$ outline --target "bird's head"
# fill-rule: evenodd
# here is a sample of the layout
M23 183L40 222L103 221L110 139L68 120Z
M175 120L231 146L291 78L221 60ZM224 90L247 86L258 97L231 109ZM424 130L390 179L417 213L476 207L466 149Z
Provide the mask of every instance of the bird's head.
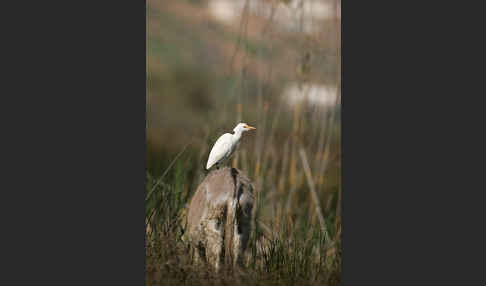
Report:
M240 132L253 130L257 128L247 125L249 124L243 123L239 123L234 129L233 131L236 133Z

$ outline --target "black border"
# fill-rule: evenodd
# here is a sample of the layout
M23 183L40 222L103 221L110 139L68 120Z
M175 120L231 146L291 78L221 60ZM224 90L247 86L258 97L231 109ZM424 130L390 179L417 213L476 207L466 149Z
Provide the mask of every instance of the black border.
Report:
M2 200L3 205L11 207L11 213L5 216L2 256L9 262L2 278L12 278L15 284L30 278L35 282L90 285L94 284L125 285L143 285L145 280L144 221L145 145L146 10L145 1L130 1L90 2L83 1L70 3L19 3L17 7L5 7L3 12L13 16L5 27L10 31L2 40L7 49L1 53L8 58L7 76L4 81L9 90L1 93L7 101L2 105L9 132L3 133L6 153L2 160L8 166L2 189L8 197Z

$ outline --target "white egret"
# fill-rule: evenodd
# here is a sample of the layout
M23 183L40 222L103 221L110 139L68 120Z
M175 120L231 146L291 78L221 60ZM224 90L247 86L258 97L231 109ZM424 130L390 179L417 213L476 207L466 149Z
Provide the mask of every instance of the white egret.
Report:
M238 145L239 145L242 133L257 128L250 126L245 123L239 123L233 130L235 134L226 133L218 138L210 152L206 167L208 170L216 163L217 167L230 157Z

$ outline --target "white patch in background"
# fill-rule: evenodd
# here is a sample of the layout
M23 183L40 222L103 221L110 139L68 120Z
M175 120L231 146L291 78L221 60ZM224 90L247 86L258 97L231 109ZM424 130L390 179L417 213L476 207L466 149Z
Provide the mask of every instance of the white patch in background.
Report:
M330 108L335 106L336 102L337 92L337 87L320 84L302 84L300 88L298 83L292 83L287 86L284 90L283 95L284 100L290 105L293 106L300 102L305 102L307 99L309 105L316 105L322 107Z
M236 2L241 2L237 0L235 1L223 0L210 0L208 6L209 11L212 17L217 20L226 24L231 24L238 20L241 14L241 12Z
M278 26L280 26L289 31L298 31L300 28L300 17L303 12L302 30L306 33L312 33L323 27L319 22L325 20L332 19L336 12L334 8L334 2L322 0L308 0L303 2L302 10L300 7L300 0L293 0L287 5L278 3L274 16L274 23ZM246 0L210 0L208 6L209 11L214 19L225 24L237 25L243 12ZM248 0L250 14L261 17L268 20L271 14L272 6L271 1L255 0ZM340 5L337 10L338 19L341 15Z

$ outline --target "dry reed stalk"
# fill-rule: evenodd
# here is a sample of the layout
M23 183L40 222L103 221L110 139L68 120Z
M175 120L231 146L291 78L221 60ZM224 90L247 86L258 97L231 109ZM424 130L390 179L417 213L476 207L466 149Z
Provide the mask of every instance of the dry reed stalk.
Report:
M331 117L328 126L328 135L327 137L325 149L323 154L322 157L321 165L319 169L320 181L318 185L320 189L322 189L324 184L324 172L325 168L328 163L330 152L330 148L332 141L333 130L335 117L339 102L340 98L339 94L336 98L335 106L331 112Z
M155 190L158 185L162 183L162 181L167 174L170 169L171 169L172 165L176 162L180 155L182 155L191 142L188 142L183 148L176 156L173 160L169 165L162 175L157 181L154 185L151 190L146 197L145 203L146 201L146 204L148 200L151 196Z
M296 189L296 166L297 162L296 155L297 151L296 151L298 143L298 139L297 135L298 131L300 116L300 108L301 104L297 103L294 108L293 127L291 137L292 144L291 149L290 167L289 178L290 187L291 191L289 195L287 206L287 212L289 212L291 198L294 192L292 191Z
M338 226L338 223L340 223L341 219L341 201L342 191L341 176L339 176L338 187L338 197L336 213L335 228L336 230Z
M242 114L241 92L239 98L239 102L236 106L237 112L237 123L241 122ZM234 158L232 163L232 167L237 168L238 168L238 164L239 156L238 152L235 152L234 154ZM243 79L242 80L243 82Z
M259 85L257 97L257 126L255 144L255 152L256 156L255 169L255 177L259 177L258 176L260 172L261 156L262 149L261 138L264 136L262 122L263 100L263 96L261 90L261 83L259 83Z
M278 107L276 112L272 113L274 114L273 120L270 131L268 134L268 140L267 144L268 146L272 146L274 141L275 136L275 132L279 121L283 103L281 102ZM267 108L270 108L270 105L267 101Z
M287 199L286 208L286 212L289 213L290 213L291 207L292 198L293 198L296 188L294 184L293 175L294 173L295 175L295 165L296 163L294 153L295 155L295 149L292 149L292 158L290 164L290 174L291 174L289 178L290 189L289 194Z
M331 204L333 199L333 195L331 194L330 193L327 197L327 199L325 209L325 213L328 213L330 209L332 206ZM311 219L311 223L314 224L317 217L317 213L313 207L313 205L312 204L311 209L313 212L312 218Z
M249 174L248 166L248 162L247 153L246 149L244 149L241 151L242 161L241 159L242 164L240 165L242 165L242 169L248 174Z
M263 147L262 140L263 136L262 131L258 131L260 132L257 132L256 144L257 146L255 150L256 156L255 175L255 177L259 177L260 173L261 165L261 155ZM264 127L262 126L258 128L262 129Z
M228 73L230 75L233 70L233 66L236 56L238 53L240 45L242 34L243 27L245 24L245 36L246 34L246 27L248 22L249 8L249 0L246 0L244 8L242 12L242 15L240 19L240 23L238 37L236 46L235 51L233 54L231 58L230 65L230 69Z
M326 126L328 122L328 118L329 110L330 109L326 108L320 113L322 114L320 122L320 132L317 144L317 149L316 153L318 157L322 156L323 149L324 145L324 141L326 137L326 130L327 130ZM315 169L318 169L320 164L319 165L320 160L316 159L318 160L315 160ZM322 174L318 174L319 176Z
M266 129L267 131L267 124L268 112L269 106L268 101L264 101L263 111L263 115L262 130L264 134L267 134ZM265 142L265 136L262 136L260 144L261 144L260 158L265 157L263 150L264 151L265 150L265 146L268 146L270 149L272 146ZM268 164L273 162L270 160L262 160L264 161L260 164L262 173L266 173L267 167L268 169ZM270 154L272 153L267 151L266 153Z
M314 225L315 223L315 221L317 217L317 213L318 213L315 208L314 204L312 203L312 199L311 201L312 205L309 210L311 213L312 211L311 225ZM311 234L313 230L313 228L309 228L307 232L307 237L311 236Z
M266 207L267 206L275 205L274 202L276 201L278 201L274 199L276 198L278 199L278 193L276 188L274 187L272 187L269 192L265 195L265 199L264 203ZM272 217L275 217L276 213L275 212L275 207L271 207L270 209L272 213Z
M307 160L307 157L303 148L300 148L300 154L302 161L305 173L311 194L311 196L314 202L314 205L316 209L320 224L321 228L321 230L324 234L327 243L328 241L329 243L329 235L327 231L326 223L323 215L319 200L312 177L311 171Z
M310 85L305 88L304 89L304 98L305 98L304 102L302 106L303 109L302 113L305 114L309 111L309 95L311 88L311 86ZM301 116L299 123L298 134L299 138L304 138L304 135L307 128L306 121L307 121L305 116Z
M330 210L332 206L332 202L334 198L334 197L333 193L329 193L331 194L328 194L326 201L325 211L327 214Z
M266 117L269 107L268 101L263 101L263 84L265 81L268 85L271 81L273 69L273 65L274 61L272 59L268 67L268 71L266 79L262 81L259 87L259 106L259 111L261 111L261 104L263 103L264 118L263 127L266 125ZM272 37L272 29L266 30L270 27L273 20L274 14L276 7L275 3L272 3L272 8L270 16L266 21L261 34L261 40L264 40L266 37ZM268 135L269 141L268 146L271 146L271 142L273 138L274 132L276 128L276 124L280 113L280 108L282 104L280 104L277 114L274 118L274 121L271 128L269 136ZM257 170L260 171L260 160L262 156L264 139L262 138L260 153L258 153L257 164ZM263 156L263 162L268 162L268 151ZM270 41L270 53L273 54L273 41ZM261 47L259 47L257 52L261 53ZM262 122L261 118L259 118L259 122ZM267 30L270 34L267 36Z
M283 198L285 188L287 168L288 164L289 143L287 140L284 145L283 154L283 158L281 166L281 171L278 184L278 194L279 192L281 198ZM281 227L283 215L282 217L283 209L282 200L280 200L278 205L277 218L277 219L276 223L278 227Z
M322 175L322 179L324 177L324 173L326 172L329 167L331 162L332 162L339 157L338 156L336 153L333 158L327 162L326 162L324 170ZM328 203L326 207L326 212L329 208L330 201L332 198L332 197L331 195L328 199ZM312 221L313 224L315 221L316 215L314 214L311 221Z
M258 219L259 220L254 220L258 223L259 227L263 230L263 235L266 239L271 240L272 240L277 237L277 236L270 227L266 225L263 221Z
M280 228L282 224L282 218L283 220L282 211L282 205L281 200L282 202L281 198L277 203L276 206L276 210L275 227L276 229L280 229Z
M289 157L288 153L289 145L289 141L286 141L284 145L283 152L283 156L281 170L281 174L280 176L278 185L279 193L283 195L285 186L286 178L285 173L286 175L288 163L288 157Z
M278 190L277 179L276 180L277 173L278 157L278 153L273 146L268 146L266 152L267 153L271 154L268 156L271 158L275 158L272 160L268 160L264 165L265 168L263 168L262 176L264 177L266 182L270 182L272 186L276 190Z

